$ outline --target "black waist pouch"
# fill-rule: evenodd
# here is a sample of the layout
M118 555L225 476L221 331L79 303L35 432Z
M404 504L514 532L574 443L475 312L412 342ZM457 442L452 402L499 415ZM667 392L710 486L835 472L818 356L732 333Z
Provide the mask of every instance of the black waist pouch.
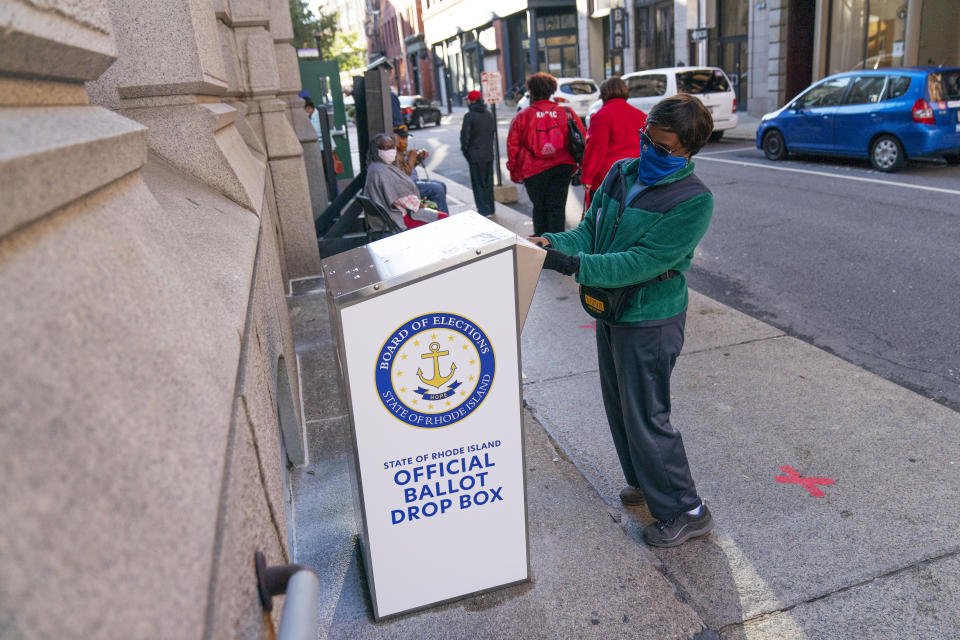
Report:
M631 300L642 288L652 283L673 278L681 272L670 270L648 281L624 287L611 289L581 285L579 290L581 304L584 310L591 316L598 319L615 322L620 318Z

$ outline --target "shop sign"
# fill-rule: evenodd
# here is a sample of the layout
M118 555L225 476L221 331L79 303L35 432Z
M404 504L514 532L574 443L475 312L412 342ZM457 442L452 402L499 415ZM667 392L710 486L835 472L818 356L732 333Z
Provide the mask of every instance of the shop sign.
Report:
M621 51L629 45L627 23L626 9L622 7L615 7L610 9L610 39L609 46L611 51Z

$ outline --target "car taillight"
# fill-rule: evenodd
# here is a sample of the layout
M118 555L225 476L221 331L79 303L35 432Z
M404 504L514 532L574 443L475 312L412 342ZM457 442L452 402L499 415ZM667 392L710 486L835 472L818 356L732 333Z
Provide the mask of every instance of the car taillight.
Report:
M934 112L931 106L923 99L917 99L913 106L912 113L913 120L918 123L925 124L935 124Z
M735 97L733 100L733 104L732 113L736 113L737 109L737 102Z
M568 100L562 97L558 97L560 96L554 98L555 102L559 103L563 103L568 102Z
M405 114L409 114L413 113L413 108L411 107L406 107L408 108L405 108L401 111Z

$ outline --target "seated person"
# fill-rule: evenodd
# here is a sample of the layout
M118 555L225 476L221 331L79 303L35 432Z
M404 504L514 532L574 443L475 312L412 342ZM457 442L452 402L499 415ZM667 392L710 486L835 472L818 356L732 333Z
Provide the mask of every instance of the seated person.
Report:
M393 219L402 227L410 228L447 217L446 213L423 206L420 193L413 179L401 170L396 163L396 144L392 135L385 134L377 134L370 143L367 161L367 174L363 193L372 200L387 209Z
M406 135L395 134L396 147L398 152L396 162L397 166L413 179L418 188L422 198L436 203L440 211L448 211L448 206L446 198L446 187L444 183L419 177L416 168L421 163L429 156L429 152L424 149L408 148Z

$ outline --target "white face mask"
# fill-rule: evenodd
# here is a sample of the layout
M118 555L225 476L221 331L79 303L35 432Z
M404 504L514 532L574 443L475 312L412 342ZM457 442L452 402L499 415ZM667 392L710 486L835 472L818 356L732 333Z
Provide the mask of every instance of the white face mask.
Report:
M390 149L378 149L378 155L384 162L388 164L392 164L395 160L397 152L398 151L394 148Z

